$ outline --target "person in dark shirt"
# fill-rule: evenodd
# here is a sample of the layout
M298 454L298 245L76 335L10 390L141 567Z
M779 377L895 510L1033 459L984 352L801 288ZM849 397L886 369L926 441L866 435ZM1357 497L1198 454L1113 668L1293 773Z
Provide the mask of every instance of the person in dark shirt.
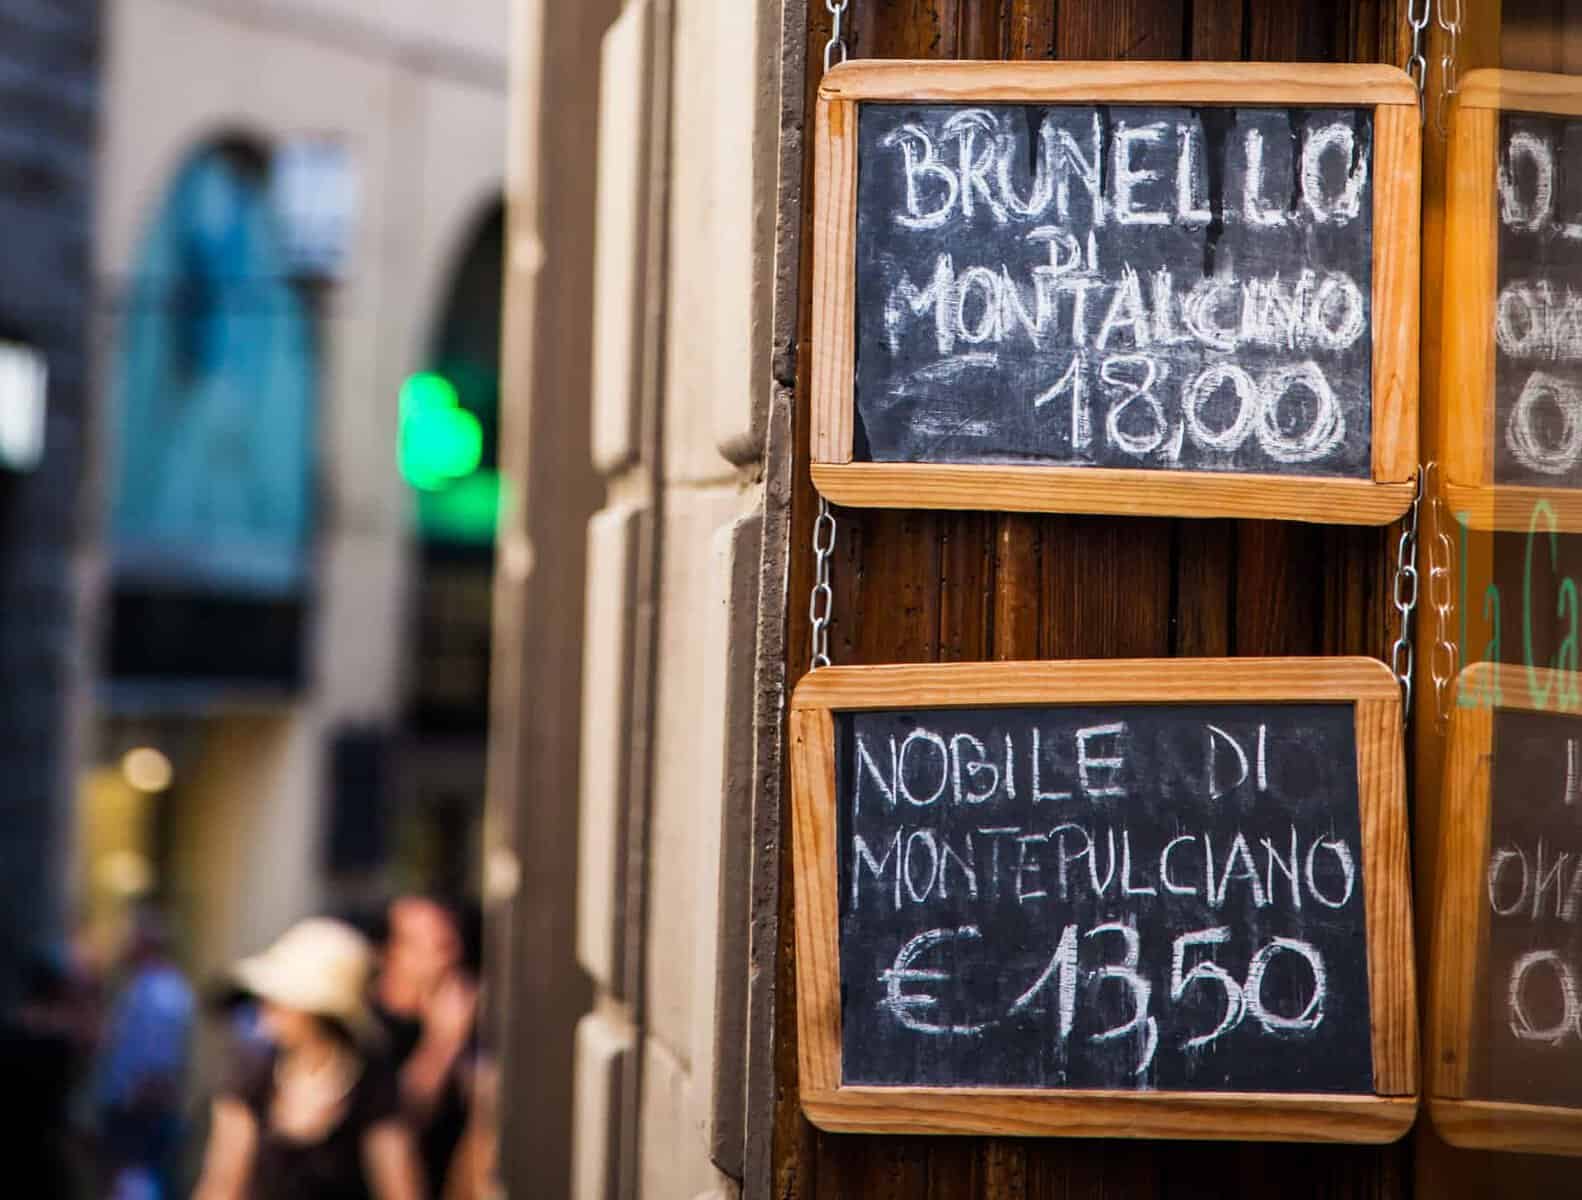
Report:
M84 1021L85 989L64 954L51 949L34 952L24 966L20 1003L0 1020L0 1129L9 1151L4 1160L7 1183L20 1195L69 1198L87 1190L82 1167L87 1155L70 1114L72 1092L84 1070L91 1041L91 1015Z
M403 1105L416 1134L432 1197L467 1195L460 1179L451 1184L452 1166L469 1129L470 1101L477 1056L475 1031L478 994L475 956L469 953L468 919L455 905L416 895L400 897L389 906L382 966L375 983L373 1007L383 1025L391 1058L399 1070Z
M261 1022L276 1051L222 1087L214 1102L210 1137L195 1200L422 1200L422 1170L403 1116L396 1073L379 1048L383 1036L365 1001L373 950L362 936L342 922L317 918L298 923L264 953L238 963L231 978L236 990L259 1003Z

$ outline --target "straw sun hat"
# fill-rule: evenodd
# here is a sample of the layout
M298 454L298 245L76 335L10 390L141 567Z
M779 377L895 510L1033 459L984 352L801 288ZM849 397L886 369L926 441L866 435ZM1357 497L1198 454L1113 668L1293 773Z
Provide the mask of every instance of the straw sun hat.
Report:
M337 1022L364 1047L378 1044L381 1031L367 1003L366 994L374 959L372 947L360 933L343 922L327 918L311 918L294 925L266 950L238 962L229 974L232 986L252 997Z

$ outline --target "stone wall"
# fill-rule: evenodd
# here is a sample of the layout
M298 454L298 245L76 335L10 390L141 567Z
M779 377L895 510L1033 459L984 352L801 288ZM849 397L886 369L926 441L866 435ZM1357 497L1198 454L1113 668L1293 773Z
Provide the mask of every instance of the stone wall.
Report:
M525 515L532 534L528 593L555 585L582 597L575 864L546 864L542 839L561 827L542 791L514 834L525 890L552 901L553 887L531 864L575 878L575 955L594 992L575 1035L572 1195L580 1198L737 1196L748 1173L748 1070L753 814L761 762L758 699L761 570L764 551L779 135L780 5L774 0L722 5L712 0L625 0L579 49L585 58L570 68L550 52L584 22L545 4L536 41L523 43L514 150L524 157L526 187L513 209L513 261L520 261L543 229L544 266L517 291L541 304L584 220L592 225L591 304L574 315L577 339L591 335L590 375L552 373L566 350L535 323L533 341L507 345L507 362L530 360L518 428L539 441L524 463L530 498L552 477L578 481L551 516ZM568 70L597 78L596 183L570 227L539 218L566 202L577 181L549 139L585 100L559 79ZM575 561L559 543L584 478L592 479L599 507L579 530L582 571L574 583L551 566ZM523 694L518 713L525 745L545 746L564 717ZM553 413L580 410L560 389L575 384L588 399L586 451L581 432L555 427ZM518 917L516 936L551 918Z

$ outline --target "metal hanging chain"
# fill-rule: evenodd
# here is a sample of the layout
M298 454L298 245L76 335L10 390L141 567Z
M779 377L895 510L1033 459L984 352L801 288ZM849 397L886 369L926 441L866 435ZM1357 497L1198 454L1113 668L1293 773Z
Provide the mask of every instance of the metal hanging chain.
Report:
M1419 466L1412 503L1398 542L1397 557L1393 586L1393 601L1399 620L1397 637L1391 648L1390 668L1403 692L1403 723L1409 721L1412 709L1415 657L1413 639L1412 618L1418 601L1419 575L1417 566L1418 552L1419 517L1424 488L1424 470Z
M1449 532L1445 504L1432 480L1437 465L1431 461L1424 467L1425 485L1428 495L1430 527L1428 586L1429 602L1434 612L1434 641L1431 649L1430 672L1435 694L1435 726L1441 734L1447 729L1451 708L1451 693L1458 673L1460 650L1452 628L1455 612L1455 546Z
M1436 98L1435 109L1435 127L1441 137L1448 137L1448 122L1450 106L1459 89L1458 63L1462 13L1462 0L1440 0L1437 16L1437 23L1446 36L1440 60L1441 86Z
M837 533L836 521L831 506L825 497L820 496L818 513L813 530L813 548L815 559L815 575L809 603L809 617L811 628L810 671L831 665L829 650L829 628L833 614L833 592L831 584L831 568ZM837 63L844 63L849 56L843 33L843 21L852 0L824 0L832 19L831 35L824 48L823 65L826 74Z
M1424 45L1425 31L1429 25L1432 0L1409 0L1408 21L1411 32L1411 51L1405 68L1416 89L1420 121L1424 118L1424 97L1428 67Z
M837 62L844 63L847 59L848 53L843 34L843 18L852 0L825 0L825 5L832 18L832 26L831 35L824 49L823 65L826 74Z
M829 627L833 613L833 593L831 585L831 564L836 537L836 522L829 502L821 496L813 536L813 546L815 558L815 579L810 598L809 615L812 630L810 670L831 665L829 650Z

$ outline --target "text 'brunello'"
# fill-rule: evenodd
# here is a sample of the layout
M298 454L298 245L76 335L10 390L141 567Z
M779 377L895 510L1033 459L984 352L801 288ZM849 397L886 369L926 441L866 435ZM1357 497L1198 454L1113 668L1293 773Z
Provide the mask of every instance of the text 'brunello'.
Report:
M860 113L857 262L856 458L884 462L1021 462L1366 477L1371 469L1372 110L1107 106L867 104Z

